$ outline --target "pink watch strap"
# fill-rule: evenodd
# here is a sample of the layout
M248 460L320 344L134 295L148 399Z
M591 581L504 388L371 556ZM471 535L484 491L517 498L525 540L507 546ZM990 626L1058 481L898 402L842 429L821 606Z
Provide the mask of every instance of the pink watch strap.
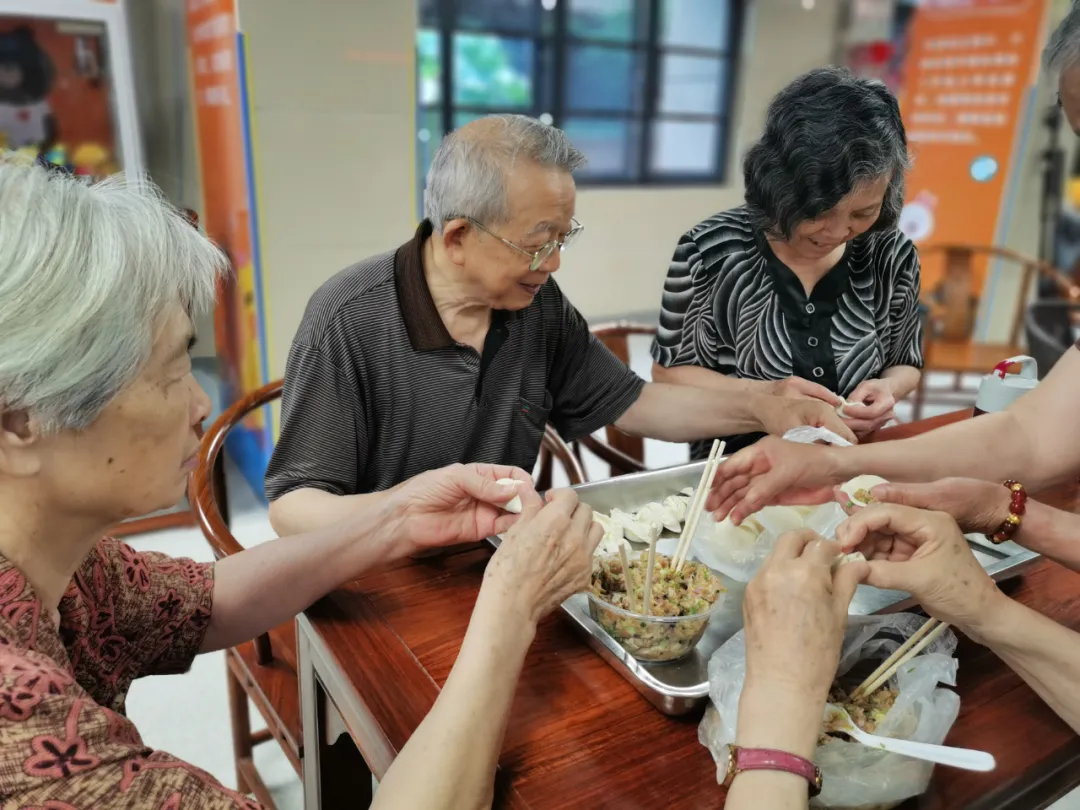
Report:
M774 770L788 772L805 778L810 786L810 796L816 796L821 791L821 777L819 769L810 761L802 757L778 750L758 748L743 748L732 745L732 758L735 773L754 770Z

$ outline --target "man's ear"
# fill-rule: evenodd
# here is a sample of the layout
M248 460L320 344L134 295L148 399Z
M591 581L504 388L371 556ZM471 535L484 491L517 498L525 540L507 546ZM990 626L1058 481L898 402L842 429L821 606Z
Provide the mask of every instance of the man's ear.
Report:
M461 266L465 263L464 250L464 243L473 226L467 219L457 218L443 224L442 234L435 233L434 238L441 238L445 253L454 264Z
M24 410L0 411L0 474L15 477L27 477L35 475L39 471L41 462L38 451L40 443L40 425Z

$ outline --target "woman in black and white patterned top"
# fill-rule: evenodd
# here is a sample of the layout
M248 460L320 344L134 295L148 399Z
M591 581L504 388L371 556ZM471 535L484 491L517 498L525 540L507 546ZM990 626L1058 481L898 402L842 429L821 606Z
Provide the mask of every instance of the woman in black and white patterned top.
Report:
M917 387L922 361L919 303L920 271L916 247L897 229L908 159L906 136L896 100L882 84L860 79L839 68L822 68L800 77L777 95L768 110L764 135L744 159L746 205L707 218L680 238L665 283L659 329L653 345L654 380L727 390L752 390L818 398L840 406L855 435L864 436L892 419L894 404ZM729 452L755 442L761 433L727 437ZM708 441L691 446L694 459L707 455Z

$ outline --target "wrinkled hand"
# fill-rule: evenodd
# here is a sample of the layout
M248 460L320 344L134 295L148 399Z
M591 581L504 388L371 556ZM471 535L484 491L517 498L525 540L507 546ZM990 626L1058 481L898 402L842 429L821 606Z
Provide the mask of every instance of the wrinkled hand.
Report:
M456 464L417 475L391 490L391 502L409 553L413 554L433 548L480 541L487 537L504 532L516 523L520 516L504 512L500 506L519 494L523 503L541 504L540 496L536 493L530 475L523 470L507 466L483 464ZM518 486L500 485L495 481L509 477L519 482Z
M964 478L948 478L927 484L907 484L893 483L881 484L873 488L871 493L876 501L947 513L958 524L962 532L989 534L999 528L1010 512L1011 492L1005 487L991 482ZM836 498L850 515L855 512L846 506L849 499L837 491Z
M781 436L792 428L803 426L824 427L853 443L858 442L856 437L836 412L835 407L816 399L767 396L757 397L753 404L754 410L763 431L772 435Z
M833 448L796 443L769 436L732 456L717 467L713 490L708 497L706 506L718 521L729 515L736 525L765 506L776 504L825 504L833 497L833 485L843 483L835 468Z
M821 385L797 376L791 376L785 379L776 381L770 384L771 393L777 396L792 398L810 398L820 400L829 404L835 408L843 400L838 395Z
M810 699L823 702L836 674L850 603L857 586L867 575L870 566L864 562L851 562L831 572L831 564L842 551L839 544L825 540L810 530L802 530L781 535L773 552L747 587L743 608L747 649L747 683L766 681L785 690L796 690Z
M854 433L861 438L881 428L894 417L895 396L891 385L887 380L877 379L869 379L859 384L847 399L851 404L844 407L844 420Z
M525 503L521 518L504 536L501 544L485 570L484 587L491 589L502 604L509 606L509 611L535 624L573 594L586 589L590 582L593 554L603 535L603 527L593 521L593 510L587 505L579 503L576 493L571 490L560 490L549 493L547 505L541 505L538 498Z
M891 504L880 504L864 507L837 528L837 538L846 552L860 550L870 561L866 582L876 587L910 592L929 614L976 636L983 621L987 619L996 600L1005 598L976 559L956 522L947 514Z

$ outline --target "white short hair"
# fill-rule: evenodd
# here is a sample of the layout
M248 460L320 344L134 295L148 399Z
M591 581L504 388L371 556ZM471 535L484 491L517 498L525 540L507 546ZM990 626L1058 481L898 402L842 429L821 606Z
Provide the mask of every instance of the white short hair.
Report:
M0 411L27 410L47 432L86 428L127 384L137 377L148 358L165 313L178 301L193 315L213 302L216 279L229 267L225 255L194 228L147 179L117 176L95 184L0 153Z
M1044 64L1051 70L1059 72L1068 70L1080 63L1080 4L1077 0L1073 0L1068 13L1052 33L1044 50L1043 57Z
M425 215L440 233L444 223L459 217L468 217L488 226L507 222L512 216L506 196L506 176L518 158L523 158L543 166L557 168L571 173L585 164L586 158L560 129L524 115L500 114L485 117L445 136L433 156L427 175L424 201ZM476 133L478 123L483 134Z

